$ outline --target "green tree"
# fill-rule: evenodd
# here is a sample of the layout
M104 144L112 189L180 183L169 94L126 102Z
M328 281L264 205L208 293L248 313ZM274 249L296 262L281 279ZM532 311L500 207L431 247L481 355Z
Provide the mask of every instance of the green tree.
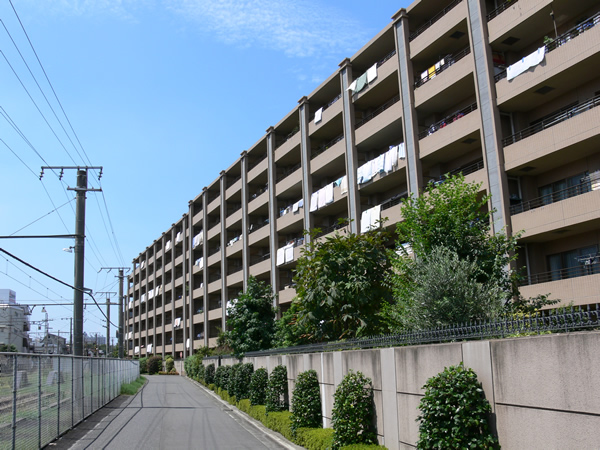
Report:
M379 228L363 234L345 233L337 233L324 239L317 239L319 229L310 230L310 242L305 245L302 256L297 260L295 279L297 297L294 301L295 318L291 318L296 331L291 333L311 341L329 341L375 334L380 333L382 323L378 314L384 304L391 300L391 290L386 280L392 271L391 254L386 245L391 238L386 229Z
M491 196L480 194L480 184L466 182L461 174L447 178L441 185L430 184L419 197L411 196L403 202L401 209L403 220L397 226L398 246L403 254L394 260L395 269L391 278L394 289L395 304L386 309L385 315L393 329L416 329L494 317L513 299L518 298L518 273L510 267L517 256L517 240L520 234L508 236L504 233L491 234L492 213L487 207Z
M242 355L247 352L271 348L272 341L275 333L275 311L272 305L274 297L271 286L250 276L247 288L227 311L227 319L228 331L224 333L225 338L235 355Z

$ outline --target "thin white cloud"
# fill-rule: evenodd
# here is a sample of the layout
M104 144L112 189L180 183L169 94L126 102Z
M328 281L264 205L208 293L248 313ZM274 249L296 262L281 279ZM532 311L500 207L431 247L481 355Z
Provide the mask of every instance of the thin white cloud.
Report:
M138 10L147 6L155 3L155 0L20 0L27 3L32 7L47 13L60 15L79 16L97 16L108 15L124 20L136 21L136 14Z
M325 6L317 1L300 0L169 0L170 9L196 23L203 32L208 33L225 43L244 46L258 45L262 47L282 52L288 56L300 57L329 56L355 50L357 46L366 39L363 29L357 21L350 18L341 10Z

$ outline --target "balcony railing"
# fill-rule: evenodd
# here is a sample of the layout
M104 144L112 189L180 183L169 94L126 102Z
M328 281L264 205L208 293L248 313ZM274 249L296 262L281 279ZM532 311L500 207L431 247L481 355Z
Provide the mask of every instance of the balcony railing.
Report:
M431 125L425 130L419 133L419 139L422 139L436 132L440 129L443 128L460 119L466 115L476 110L477 110L477 103L474 103L463 109L458 111L451 115Z
M442 183L451 176L456 175L460 173L464 176L468 175L484 168L484 163L483 158L473 163L454 169L443 175L439 177L435 178L431 178L429 182L437 185Z
M489 22L507 9L511 6L518 2L518 0L506 0L506 1L499 5L498 7L487 14L487 21Z
M381 211L383 211L391 208L394 206L399 205L402 201L404 199L408 197L407 193L402 193L404 194L398 194L389 199L385 201L381 204Z
M248 166L248 170L251 170L267 158L267 154L265 152L265 154L250 162L249 162Z
M443 58L445 63L435 70L435 77L441 73L460 60L470 53L470 47L468 47L458 52L453 55L449 55ZM421 86L431 79L432 79L431 74L428 73L428 75L415 81L414 86L415 89Z
M344 138L344 134L343 133L338 136L329 142L320 146L320 147L311 150L311 160L313 159L340 141Z
M341 94L338 94L338 95L322 107L322 111L324 111L334 104L336 102L341 98ZM315 114L316 113L312 113L309 118L309 122L314 120Z
M543 120L503 139L502 143L504 147L508 146L553 126L563 122L579 114L594 108L600 105L600 94L599 94L581 104L574 105L566 111L562 110L554 114L549 116Z
M250 264L251 266L259 263L266 260L270 257L270 253L268 253L264 255L259 255L254 257L250 259Z
M291 167L284 169L284 170L281 174L277 176L276 181L277 183L288 177L290 175L296 171L301 167L301 163L297 163L297 164Z
M269 224L269 220L267 219L261 223L257 224L251 224L248 231L249 233L250 234L264 227Z
M339 221L336 223L326 228L321 228L319 232L316 236L317 238L323 236L332 232L339 229L343 228L347 225L347 221Z
M591 28L600 23L600 11L594 15L594 16L575 26L555 39L545 45L545 53L549 53L559 47L567 43ZM496 74L494 78L497 83L500 80L507 77L507 70L505 69L497 74Z
M299 127L296 127L294 130L287 135L281 140L277 142L275 147L276 149L278 148L293 137L293 136L299 132Z
M580 265L542 273L526 276L521 283L521 286L538 284L585 276L592 275L600 273L600 254L596 253L588 256Z
M409 42L413 40L425 31L444 16L463 0L455 0L448 5L448 6L438 13L431 19L422 25L416 30L409 35Z
M364 117L360 120L355 123L355 129L357 129L377 116L389 108L400 100L400 95L398 94L380 106L371 113Z
M517 214L538 208L567 199L592 191L591 182L588 176L587 179L580 184L530 200L510 206L510 211L511 215Z

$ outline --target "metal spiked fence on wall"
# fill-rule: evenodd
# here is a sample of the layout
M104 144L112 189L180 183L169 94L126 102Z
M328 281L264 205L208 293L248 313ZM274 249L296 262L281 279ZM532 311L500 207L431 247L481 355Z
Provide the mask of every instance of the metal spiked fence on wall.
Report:
M76 357L68 355L39 355L11 353L0 353L0 449L31 449L42 448L115 398L120 394L121 385L136 380L139 376L139 361L102 358Z
M303 345L259 351L247 352L245 356L252 357L287 354L308 353L414 345L483 339L495 339L522 335L539 334L554 332L572 332L600 328L600 304L581 307L573 307L561 308L529 314L515 314L495 320L473 322L442 327L396 334ZM204 360L231 358L233 356L206 357Z

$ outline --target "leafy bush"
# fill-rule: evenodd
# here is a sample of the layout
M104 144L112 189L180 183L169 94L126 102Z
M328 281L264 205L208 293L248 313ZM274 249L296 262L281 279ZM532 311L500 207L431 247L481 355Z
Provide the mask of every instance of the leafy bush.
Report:
M286 366L282 365L278 365L273 370L269 378L266 399L266 409L267 413L280 411L284 411L288 409L288 395L287 372Z
M255 406L251 406L249 414L251 417L263 423L264 424L266 420L266 407L263 405L253 405Z
M349 371L335 391L332 418L334 433L333 449L338 449L344 445L364 443L368 444L377 443L373 425L373 394L372 381L360 372Z
M339 450L374 450L376 449L387 450L387 447L376 444L353 444L345 446L344 446Z
M153 356L147 359L147 371L149 375L155 374L162 370L162 357L160 356Z
M204 380L208 385L213 384L214 384L215 380L215 366L213 362L206 367L204 376Z
M235 372L234 381L234 391L235 395L238 400L250 398L250 385L252 377L254 371L254 367L252 363L247 363L239 366Z
M174 361L172 357L170 356L169 356L166 358L165 365L166 372L167 372L171 373L174 369Z
M147 366L147 362L148 358L146 357L141 357L143 358L139 358L139 362L140 374L143 374L148 373Z
M214 382L216 386L220 388L225 390L229 390L228 387L229 379L231 370L231 366L219 366L215 372Z
M237 406L239 410L246 413L246 414L250 414L251 404L249 399L242 399L241 401L240 399Z
M266 396L268 381L268 372L266 368L258 368L252 375L250 386L250 399L251 405L264 405L266 400Z
M205 375L205 366L201 363L200 363L197 370L196 377L199 380L204 381Z
M292 412L291 425L291 429L294 436L296 434L296 430L302 427L309 428L320 428L322 425L322 412L319 381L315 370L308 370L298 375L292 396L291 407Z
M291 441L293 438L291 430L291 413L288 411L280 411L278 412L270 412L266 415L266 419L264 423L270 429L280 433L287 439Z
M308 450L318 450L331 448L333 441L333 429L327 428L298 428L295 433L296 433L295 442Z
M226 389L233 395L235 395L235 380L237 373L239 369L242 365L241 363L237 363L229 367L228 377Z
M491 412L491 407L483 395L483 391L475 373L472 369L465 369L461 361L459 365L446 368L442 372L428 380L423 388L426 392L419 405L421 413L417 419L420 423L419 428L419 439L417 443L417 449L445 449L466 448L491 449L499 447L497 438L490 431L487 419L487 415Z

